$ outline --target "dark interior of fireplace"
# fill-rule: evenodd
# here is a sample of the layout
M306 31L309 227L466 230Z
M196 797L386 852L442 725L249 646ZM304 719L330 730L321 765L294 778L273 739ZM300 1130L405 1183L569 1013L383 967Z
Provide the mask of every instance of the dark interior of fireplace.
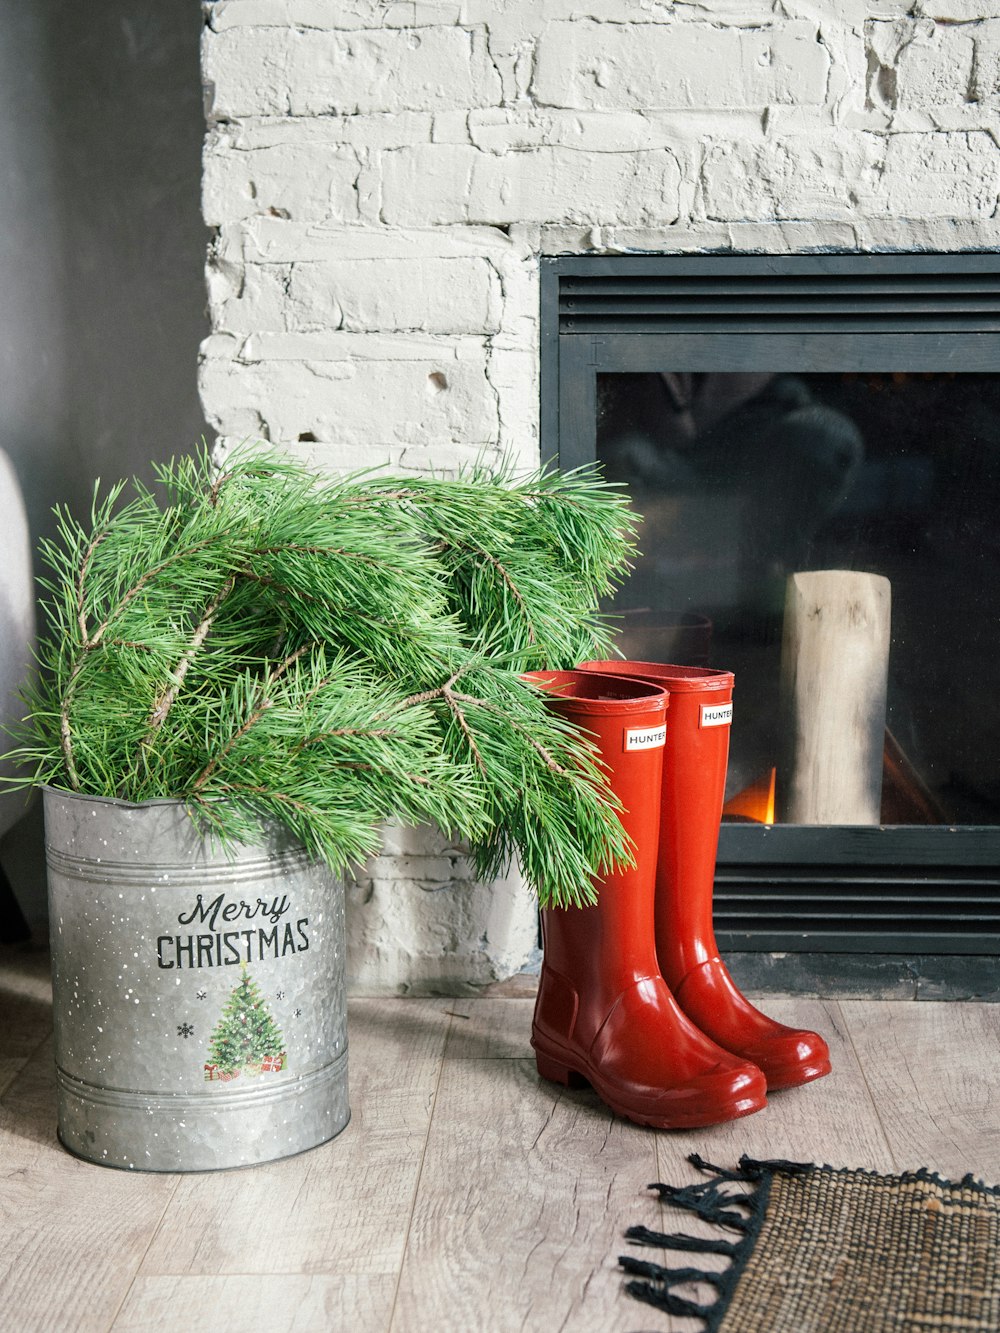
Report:
M734 727L727 799L746 811L736 797L764 781L780 750L778 693L785 581L797 569L851 569L888 576L893 593L882 824L1000 824L1000 691L996 675L1000 619L1000 375L951 373L663 372L599 374L597 378L597 454L609 479L625 483L643 520L636 569L612 608L622 616L621 647L632 657L684 656L736 672L739 727Z

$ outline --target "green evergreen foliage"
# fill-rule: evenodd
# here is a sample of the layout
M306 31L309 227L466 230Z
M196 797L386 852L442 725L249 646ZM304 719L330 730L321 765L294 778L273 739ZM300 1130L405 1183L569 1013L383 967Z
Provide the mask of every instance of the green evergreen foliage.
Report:
M377 849L381 822L390 817L409 823L430 821L470 841L479 871L497 874L515 854L544 905L590 901L592 874L630 856L609 792L585 738L549 710L540 691L518 678L528 668L563 668L609 651L610 635L597 603L626 574L634 523L623 496L588 469L568 474L540 471L524 479L478 468L454 480L364 474L323 480L277 450L241 448L217 470L205 451L160 468L160 495L137 483L95 492L89 524L58 510L59 540L42 544L48 570L39 676L17 754L33 766L29 781L130 801L177 797L225 839L253 838L262 820L280 820L317 856L339 871Z
M233 990L211 1038L209 1062L222 1072L229 1073L261 1065L265 1058L280 1056L285 1050L283 1037L269 1010L257 984L244 965L240 981Z

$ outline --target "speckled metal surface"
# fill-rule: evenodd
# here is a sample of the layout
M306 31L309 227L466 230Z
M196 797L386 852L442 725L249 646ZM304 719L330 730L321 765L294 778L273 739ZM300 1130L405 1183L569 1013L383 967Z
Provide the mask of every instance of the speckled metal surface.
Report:
M60 1139L76 1155L104 1165L149 1171L196 1171L248 1165L295 1154L336 1136L348 1120L344 897L342 884L278 829L259 845L226 850L201 835L179 801L133 804L44 790ZM218 1058L218 1034L248 1020L265 1026L271 1051L253 1050L243 1063Z

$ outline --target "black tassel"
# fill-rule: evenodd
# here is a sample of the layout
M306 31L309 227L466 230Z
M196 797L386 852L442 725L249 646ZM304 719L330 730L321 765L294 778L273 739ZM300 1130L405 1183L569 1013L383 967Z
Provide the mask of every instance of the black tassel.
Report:
M679 1296L669 1290L648 1282L630 1281L625 1283L625 1289L630 1295L667 1313L682 1316L691 1316L705 1319L710 1315L711 1308Z
M713 1180L682 1187L653 1183L648 1188L656 1190L664 1201L695 1214L708 1221L740 1231L746 1231L749 1224L748 1217L729 1206L736 1201L721 1192L721 1187L727 1180Z
M654 1231L642 1225L637 1225L629 1228L625 1233L625 1238L638 1244L656 1248L717 1254L733 1257L739 1252L742 1243L689 1236L681 1233L670 1234Z
M661 1265L624 1255L619 1257L619 1264L628 1273L653 1279L671 1287L690 1282L706 1282L718 1288L723 1284L723 1274L692 1268L667 1268Z
M714 1175L717 1180L731 1181L745 1183L753 1183L760 1179L762 1173L753 1169L763 1167L769 1164L754 1161L745 1155L741 1157L738 1169L732 1170L721 1167L707 1161L696 1152L688 1155L687 1160L699 1170Z

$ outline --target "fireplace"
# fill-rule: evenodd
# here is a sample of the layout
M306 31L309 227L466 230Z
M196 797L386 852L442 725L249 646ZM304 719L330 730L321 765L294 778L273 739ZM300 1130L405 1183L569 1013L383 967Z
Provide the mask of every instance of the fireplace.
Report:
M636 571L612 609L623 614L622 646L629 656L680 656L736 671L737 688L726 817L721 832L716 901L718 935L751 982L764 982L777 953L785 979L891 993L992 993L1000 926L1000 671L996 650L1000 573L1000 261L994 254L764 257L577 257L542 261L542 450L566 468L600 458L609 476L628 485L644 520ZM779 690L786 576L809 569L857 570L887 576L892 586L892 620L880 806L868 825L781 823L782 755L787 749ZM768 805L777 771L778 816Z

